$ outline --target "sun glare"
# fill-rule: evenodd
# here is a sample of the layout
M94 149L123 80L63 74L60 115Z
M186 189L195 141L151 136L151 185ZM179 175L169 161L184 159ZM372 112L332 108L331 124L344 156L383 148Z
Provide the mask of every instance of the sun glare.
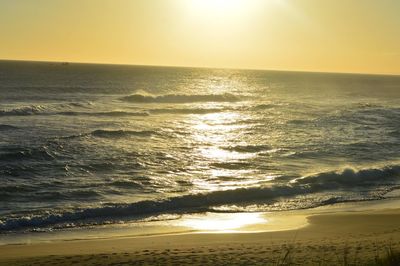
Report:
M191 3L192 4L194 8L198 9L200 11L218 11L223 12L242 9L241 8L249 1L241 0L192 0Z
M190 13L199 15L203 17L214 17L216 16L222 19L225 19L230 16L243 15L247 13L255 8L261 7L260 0L189 0L184 2L187 6L187 10L191 11Z
M182 221L180 225L192 228L196 230L209 231L225 232L239 229L247 226L256 224L261 223L265 223L268 221L259 213L243 213L221 214L212 214L208 213L207 215L194 215L187 218Z

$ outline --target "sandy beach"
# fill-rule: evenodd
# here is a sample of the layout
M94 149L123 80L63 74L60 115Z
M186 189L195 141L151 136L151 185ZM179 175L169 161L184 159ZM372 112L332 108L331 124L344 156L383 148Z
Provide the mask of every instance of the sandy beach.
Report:
M400 250L400 209L390 208L382 210L344 210L339 212L333 208L330 213L329 209L317 214L308 212L305 216L307 223L299 228L288 230L248 233L227 232L219 233L192 233L134 237L120 237L104 239L86 240L54 241L47 243L39 243L27 245L4 245L0 247L0 265L7 265L293 265L365 265L385 256L389 248L395 251ZM294 216L289 215L287 220L292 220Z

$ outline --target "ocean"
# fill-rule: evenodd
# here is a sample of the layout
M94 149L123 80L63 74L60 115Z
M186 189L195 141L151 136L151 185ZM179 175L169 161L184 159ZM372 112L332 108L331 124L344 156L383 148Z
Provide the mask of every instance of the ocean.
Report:
M277 212L310 208L344 202L369 201L400 197L400 76L293 72L194 68L0 61L0 234L74 229L147 220L168 219L174 215L201 213Z

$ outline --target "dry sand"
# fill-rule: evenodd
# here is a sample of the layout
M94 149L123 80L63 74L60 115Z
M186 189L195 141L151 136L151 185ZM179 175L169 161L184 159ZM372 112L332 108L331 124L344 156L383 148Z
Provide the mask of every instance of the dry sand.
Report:
M385 255L386 250L389 246L395 250L400 250L400 209L349 212L327 213L307 216L308 225L295 230L255 233L210 233L169 235L144 237L117 238L98 240L86 240L64 241L27 245L10 245L0 246L0 265L7 265L290 265L363 265L372 261L377 257Z

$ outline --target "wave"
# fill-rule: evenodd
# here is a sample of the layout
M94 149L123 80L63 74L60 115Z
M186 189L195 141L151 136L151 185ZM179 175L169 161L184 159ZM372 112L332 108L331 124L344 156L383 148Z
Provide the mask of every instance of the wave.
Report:
M0 124L0 131L4 131L15 130L19 129L18 127L10 125L4 124Z
M133 181L128 179L124 179L122 180L118 180L112 181L109 185L120 188L137 188L135 189L143 188L143 186L138 182Z
M135 94L127 96L121 98L121 100L129 102L138 103L183 103L206 102L237 102L242 100L237 96L229 93L224 94L216 94L196 95L174 94L163 95L159 96L152 96L139 94Z
M125 204L117 204L94 208L79 209L72 211L68 211L56 213L31 216L17 217L5 217L0 220L0 231L4 231L17 230L25 228L44 227L73 223L84 225L89 223L94 224L116 221L123 219L127 219L139 216L154 215L162 213L181 213L211 211L213 207L229 204L247 204L264 202L265 203L272 202L278 198L289 197L338 189L354 189L354 187L361 187L386 184L393 184L400 179L400 166L387 166L382 168L375 168L358 170L347 168L340 171L325 172L296 179L287 184L276 185L268 187L262 187L242 188L234 190L216 191L208 193L196 194L173 197L162 200L149 200ZM340 202L342 199L335 198L328 200L323 200L318 204L329 204ZM119 184L123 186L128 184Z
M95 104L89 101L85 102L72 102L65 104L65 106L70 107L79 107L86 108L90 107L94 105Z
M82 116L80 115L87 116L105 116L112 117L131 116L149 116L149 113L145 112L131 112L119 111L99 112L79 112L71 111L67 111L65 112L60 112L56 113L57 115L74 116Z
M34 115L43 113L46 109L46 107L42 105L33 105L31 106L25 106L12 109L0 110L0 116L19 116Z
M217 113L222 112L227 110L228 109L216 108L163 108L165 109L162 108L158 109L154 109L150 110L150 113L159 114L202 114Z
M0 162L3 161L10 161L31 160L54 160L57 156L51 152L46 146L42 146L44 147L34 148L12 148L5 152L1 152L0 155Z
M208 206L223 204L235 203L238 199L248 201L259 199L263 199L269 196L279 194L283 195L290 194L290 187L283 187L281 188L259 188L241 189L224 191L220 191L204 194L187 195L168 199L160 201L147 200L129 204L117 204L110 206L95 208L91 208L47 215L27 217L10 218L5 220L0 220L0 231L9 231L23 228L40 227L44 227L64 223L71 223L82 222L89 220L106 221L141 215L151 215L166 212L206 211L209 209Z
M1 191L0 195L4 193L14 193L12 194L21 193L27 193L37 191L38 188L32 185L28 184L19 184L13 185L8 184L4 185L0 185L0 191Z
M368 186L389 183L394 181L400 179L400 165L398 166L389 166L381 168L377 168L365 169L358 170L351 168L346 168L339 172L335 171L325 172L296 179L294 183L301 185L306 185L315 188L324 189L353 188L359 186Z
M238 170L251 168L253 166L249 163L243 162L223 162L219 163L214 163L210 164L210 166L218 168L226 169L231 170Z
M0 116L19 116L42 115L53 115L76 116L103 116L110 117L133 116L149 116L149 112L133 112L116 110L110 111L100 111L96 112L84 111L76 111L73 109L80 108L89 109L93 104L89 102L87 103L72 102L70 103L66 103L51 105L38 105L24 106L15 108L7 109L0 110ZM0 130L2 129L0 126Z
M277 106L276 104L261 104L251 107L251 110L256 110L254 111L261 110L271 109Z
M149 137L153 135L158 134L154 131L140 131L122 130L95 130L90 133L91 136L102 138L120 138L132 136L145 137Z
M39 190L35 192L35 198L38 200L67 200L76 199L74 200L80 199L87 200L91 198L97 198L101 196L101 193L98 192L94 190L84 189L71 189L73 190L63 191L45 190L43 191Z
M23 96L29 98L34 97L38 99L44 99L59 98L60 95L69 94L81 94L85 95L90 94L102 94L107 95L122 94L126 94L132 92L131 88L122 86L114 87L107 84L103 84L99 86L77 85L78 84L71 85L66 81L63 85L57 84L43 84L35 86L22 84L16 85L15 86L8 84L2 84L1 90L8 93L12 93L16 91L16 90L20 90L27 94Z
M384 108L355 108L339 110L334 112L322 115L314 121L320 126L330 125L334 123L352 123L357 124L363 126L372 126L389 125L396 128L400 121L400 108L394 107L388 107Z
M91 102L71 102L69 103L63 103L46 105L32 105L0 110L0 116L18 116L41 115L47 115L58 114L55 112L51 112L60 109L69 108L67 109L76 108L87 108L93 105Z
M268 145L238 145L234 146L222 147L222 149L230 151L233 151L241 153L254 153L271 150L271 147Z

